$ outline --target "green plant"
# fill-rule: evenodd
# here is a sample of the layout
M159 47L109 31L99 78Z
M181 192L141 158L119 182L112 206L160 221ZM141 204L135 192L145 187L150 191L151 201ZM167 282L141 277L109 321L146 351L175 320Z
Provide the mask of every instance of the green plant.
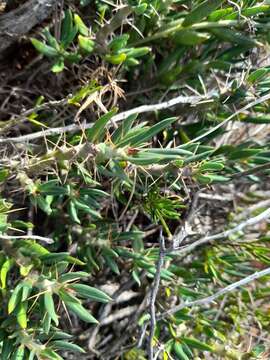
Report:
M160 359L255 359L265 355L269 350L267 335L269 324L269 199L267 179L270 173L269 110L270 93L269 68L262 55L269 47L269 22L270 6L267 2L243 1L239 4L225 1L184 1L180 0L128 1L119 8L107 0L94 2L80 1L80 5L71 1L63 16L60 34L54 37L49 27L43 30L44 42L31 38L32 43L38 52L51 59L53 72L60 72L67 84L80 83L67 92L71 94L53 102L38 96L33 109L20 117L6 121L10 132L23 122L28 131L20 136L14 131L14 136L1 137L0 142L5 148L0 164L0 242L0 275L2 310L0 314L0 346L2 359L62 359L70 357L70 351L86 352L85 338L79 336L85 331L93 342L87 323L94 327L100 320L100 338L93 337L102 344L95 354L106 359L153 359L154 351ZM130 108L125 112L116 108L117 96L116 84L123 80ZM247 342L247 333L252 327L257 342ZM102 288L109 284L115 289L109 294ZM132 301L122 312L121 303ZM128 321L118 322L124 312ZM79 16L82 7L87 11L85 16ZM268 271L257 278L256 271ZM239 285L240 279L249 279L245 284ZM81 78L80 71L91 78ZM256 278L254 287L247 286ZM107 75L98 77L98 70ZM77 324L70 329L69 322Z

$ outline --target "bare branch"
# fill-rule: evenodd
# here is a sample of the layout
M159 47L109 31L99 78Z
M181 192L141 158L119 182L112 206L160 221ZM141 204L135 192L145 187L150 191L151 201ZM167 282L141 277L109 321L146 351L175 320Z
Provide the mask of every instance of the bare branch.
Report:
M5 240L23 239L29 239L36 240L44 242L48 244L50 244L54 243L54 240L50 238L46 237L44 237L36 235L30 235L14 236L4 235L0 234L0 239Z
M180 304L169 310L159 315L157 318L159 320L163 319L185 308L189 307L205 305L211 303L215 300L221 296L231 292L242 286L247 284L255 280L267 275L270 275L270 267L261 271L253 273L245 278L238 281L232 284L231 284L215 293L213 295L196 300L189 302Z
M111 122L114 123L121 121L125 119L129 116L134 114L138 114L157 111L159 110L166 109L178 104L187 104L194 105L206 100L211 101L212 92L205 96L183 96L181 95L168 101L156 104L147 105L143 105L133 109L123 112L112 117ZM89 123L81 125L73 124L61 127L53 128L48 129L22 136L18 137L6 138L0 138L0 144L9 143L9 142L16 143L22 143L31 141L40 138L47 136L58 135L68 132L74 132L79 131L84 129L88 129L92 127L94 123ZM193 143L200 140L213 132L223 126L242 112L270 99L270 94L268 94L248 104L231 115L222 122L216 126L205 133L196 138L192 139L189 143Z
M167 253L178 255L189 252L202 245L214 241L226 238L231 235L242 230L248 226L254 225L260 222L269 218L270 216L270 208L269 208L258 215L243 222L239 224L233 228L214 235L206 236L190 244L181 247L177 249L171 249L167 250Z
M134 114L138 114L157 111L158 110L166 109L178 104L194 104L198 103L203 100L207 99L210 97L198 96L179 96L171 100L156 104L140 106L130 110L118 114L111 118L111 122L113 123L121 121ZM66 132L74 132L79 131L83 129L88 129L92 127L94 123L89 123L80 125L76 124L73 124L61 127L53 128L48 129L26 135L18 137L6 138L0 138L0 144L9 143L9 142L16 143L22 143L31 141L43 137L62 134ZM31 114L33 110L37 111L46 108L49 103L46 103L35 109L31 109ZM57 105L65 103L66 99L62 102L52 103L52 105ZM29 110L23 114L24 116L29 115Z
M193 139L186 143L186 144L193 143L197 142L209 135L211 134L222 127L226 124L231 120L242 113L243 112L257 105L269 100L270 98L270 93L267 94L255 100L236 111L227 118L214 127L210 129L206 132Z
M149 360L153 360L154 358L154 354L153 341L156 322L155 304L158 291L160 282L161 272L163 266L165 253L166 249L165 248L165 240L161 229L160 231L159 242L160 246L159 257L156 268L156 271L153 284L152 290L150 294L150 302L149 306L150 312L150 334L148 342L148 356Z
M269 162L264 164L259 165L247 170L240 172L237 173L232 175L231 178L234 179L238 179L244 177L242 176L246 176L254 174L263 172L265 170L269 170L270 168L270 164Z

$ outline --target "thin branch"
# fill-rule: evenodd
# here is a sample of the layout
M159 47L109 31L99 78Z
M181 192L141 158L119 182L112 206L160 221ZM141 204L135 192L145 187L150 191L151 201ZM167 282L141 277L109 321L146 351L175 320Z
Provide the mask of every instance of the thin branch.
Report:
M213 295L196 300L193 301L180 304L169 310L159 315L157 318L159 320L163 319L183 309L188 307L199 306L209 304L221 296L236 290L236 289L253 281L267 275L270 275L270 267L269 267L261 271L257 272L256 272L236 282L231 284L224 288L218 291L214 294Z
M248 226L254 225L260 222L269 218L270 216L270 208L269 208L258 215L243 222L239 224L233 228L214 235L206 236L190 244L183 246L178 249L169 249L165 252L172 254L177 255L189 252L202 245L210 242L226 238L231 235L242 230Z
M244 176L251 175L253 174L262 172L262 171L270 169L270 164L269 162L264 164L259 165L247 170L234 174L230 177L233 179L238 179L243 177Z
M46 237L44 237L36 235L30 235L14 236L4 235L0 234L0 239L5 240L28 239L36 240L44 242L48 244L50 244L54 243L54 240L50 238Z
M231 120L242 113L243 112L257 105L269 100L270 98L270 93L267 94L255 100L236 111L217 125L201 135L191 140L184 145L197 142L209 135L211 134L222 127L226 124Z
M211 92L206 96L179 96L171 100L156 104L139 106L139 107L123 112L111 118L111 122L114 123L121 121L125 119L130 115L150 112L154 112L158 110L166 109L178 104L187 104L194 105L199 103L204 100L211 100ZM68 132L74 132L79 131L84 129L88 129L92 127L94 123L87 123L89 124L76 125L78 124L73 124L61 127L47 129L38 132L25 135L19 137L5 138L0 138L0 144L9 143L9 142L16 143L22 143L26 142L47 136L58 135ZM248 104L231 115L223 121L216 126L205 133L189 141L187 144L196 142L207 136L223 126L235 117L242 113L242 112L270 99L270 94L268 94Z
M161 271L164 263L165 251L166 251L165 246L165 240L161 229L160 231L159 242L160 246L159 257L156 268L156 272L155 275L152 289L150 295L150 302L149 306L150 312L150 334L148 342L148 358L149 360L153 360L154 358L154 354L153 341L156 323L155 303L159 287L161 275Z
M109 315L104 318L103 319L100 323L100 326L106 326L112 323L116 323L118 321L122 319L130 316L134 313L135 313L138 307L137 305L132 305L124 308L120 309Z
M158 110L166 109L178 104L191 104L193 105L205 99L209 99L210 94L208 97L202 96L179 96L171 100L156 104L148 105L143 105L124 112L118 114L111 118L112 123L121 121L134 114L138 114L150 112L154 112ZM48 136L59 135L68 132L74 132L79 131L83 129L88 129L92 127L94 123L89 123L80 125L76 124L67 125L62 127L52 128L29 134L18 137L4 138L0 138L0 144L9 143L9 142L16 143L22 143L34 140L40 138ZM47 108L48 102L34 109L32 109L24 113L23 115L27 114L32 113L33 110L37 111L43 108ZM55 103L52 103L52 105L59 105L60 101Z

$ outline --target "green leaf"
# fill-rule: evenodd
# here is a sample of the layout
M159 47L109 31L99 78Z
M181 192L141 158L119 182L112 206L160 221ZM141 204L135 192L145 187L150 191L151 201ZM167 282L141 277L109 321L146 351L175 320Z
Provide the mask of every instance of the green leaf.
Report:
M178 148L148 148L150 149L146 149L145 152L154 154L158 154L166 156L167 155L183 156L184 155L192 155L194 154L190 151L184 149Z
M82 284L73 284L68 287L75 291L81 296L92 300L104 303L106 303L113 300L107 294L102 291L90 286Z
M75 37L78 31L78 28L76 23L74 27L73 20L73 15L71 11L72 10L66 10L64 19L62 23L61 30L61 44L62 44L64 48L66 48L71 44Z
M89 30L87 26L85 25L83 21L78 14L74 14L74 22L77 24L78 30L82 35L87 36L89 35Z
M134 8L136 15L140 15L144 14L147 9L148 5L148 4L144 2L145 3L142 3L140 4L135 7Z
M75 63L78 63L82 58L81 54L77 53L71 53L65 52L63 56L65 57L63 58L72 64Z
M64 360L63 358L54 351L51 349L44 349L46 350L42 350L40 353L41 358L43 358L47 360Z
M46 312L45 315L42 320L42 328L45 334L49 334L52 324L50 323L52 323L52 319L48 312Z
M38 243L33 240L24 240L19 243L18 244L20 248L24 249L29 256L34 255L40 256L51 253L47 250L47 249Z
M230 29L222 28L224 29L211 29L211 32L217 37L223 40L234 44L238 44L242 46L249 47L253 47L257 46L257 43L252 39L245 36L240 33Z
M22 291L23 283L21 283L17 285L12 294L9 300L8 305L8 314L11 314L14 310L18 304L21 300L22 296Z
M6 338L4 342L3 340L1 355L1 359L9 359L10 356L14 347L13 348L13 344L14 340L12 339L7 338L7 340Z
M173 41L177 44L183 45L194 46L202 43L210 38L210 35L206 33L202 33L191 30L182 30L178 32L177 33L173 38Z
M69 201L68 206L68 211L70 216L73 221L79 224L80 224L80 218L79 220L78 215L75 202L73 201Z
M60 48L60 47L55 37L51 35L51 32L50 34L49 28L45 28L43 31L44 34L49 45L57 50L61 49Z
M143 131L143 128L140 133L133 136L127 139L125 139L117 146L124 146L129 144L131 146L135 146L133 147L140 145L153 137L163 130L170 126L171 124L177 120L176 116L171 118L168 118L161 121L149 128Z
M112 136L112 142L116 144L125 137L131 128L138 115L139 114L135 114L128 116L114 132Z
M225 16L233 13L234 12L234 8L232 7L227 7L223 9L220 9L216 10L209 15L209 21L214 22L224 18Z
M210 178L211 182L228 182L230 179L230 177L220 176L222 175L211 174L207 174L207 177Z
M73 312L75 314L82 320L86 322L91 323L98 324L98 321L84 308L81 304L73 302L65 302L65 304L69 310Z
M102 86L98 86L96 82L94 81L91 82L85 86L84 86L71 97L68 101L69 104L79 105L79 102L83 100L92 93L96 92L102 89Z
M24 345L21 345L16 351L12 357L12 360L24 360L24 357L25 349Z
M51 180L38 186L38 190L41 194L52 195L52 196L67 195L68 193L68 192L67 188L63 186L59 186L58 180Z
M211 183L211 179L210 177L206 175L196 174L195 178L199 183L204 184L209 184Z
M228 157L231 160L245 159L253 156L257 154L262 150L258 149L238 149L236 150L231 152Z
M79 34L78 39L79 46L82 51L83 52L89 55L90 54L93 52L95 46L95 42L89 38L81 35L80 36Z
M110 111L99 118L94 124L92 128L88 130L87 135L89 141L95 143L101 141L104 136L106 128L107 123L110 121L112 117L116 114L118 109L115 108Z
M199 22L208 16L215 10L223 3L223 0L206 0L200 4L194 9L186 16L182 25L186 27Z
M44 295L44 302L45 308L47 311L49 315L52 319L56 325L57 327L59 323L58 318L58 317L55 311L53 297L52 293L49 291L47 291Z
M125 53L121 53L121 54L114 55L110 55L110 54L105 55L105 60L114 65L118 65L122 63L126 60L127 56Z
M6 287L6 280L8 272L10 271L14 263L14 260L12 259L7 259L3 264L0 271L1 287L3 289L7 288Z
M61 299L64 303L68 303L73 302L79 304L81 304L81 301L71 294L66 291L62 288L58 291L58 294Z
M108 45L108 48L114 52L118 52L119 51L127 45L127 42L129 38L129 36L128 34L124 34L119 36L118 36L111 41Z
M241 15L246 17L250 17L261 14L269 12L270 8L270 5L264 4L260 5L241 9ZM234 19L238 19L239 13L239 11L234 11L230 14L228 14L222 18L231 20Z
M107 253L106 254L103 250L103 256L106 262L106 263L113 272L118 275L120 274L120 271L116 262L112 256Z
M125 49L121 50L124 51L126 55L126 59L135 58L141 57L147 54L151 51L151 48L149 47L142 47L138 48Z
M264 67L266 68L260 68L254 71L248 76L247 81L251 83L252 84L261 80L267 75L269 74L270 70L270 68L266 67L268 68Z
M189 360L189 358L183 349L182 345L177 341L175 341L173 345L173 349L176 355L179 360Z
M74 203L77 208L89 214L95 218L101 219L102 218L100 214L96 211L92 209L89 205L85 204L82 200L79 200L75 199L77 200L73 200Z
M210 150L203 152L192 156L185 159L184 161L184 165L186 165L190 163L198 161L207 159L209 155L213 153L215 151L211 150Z
M26 329L27 327L27 320L28 322L27 315L27 302L23 302L19 304L17 312L17 319L18 323L22 329Z
M86 272L80 271L76 272L72 272L64 274L61 275L58 279L58 281L63 283L66 282L77 280L83 278L88 278L89 276L90 275Z
M202 164L199 169L201 171L218 171L223 169L224 168L224 164L223 164L219 162L206 162Z
M40 195L39 195L34 198L33 198L36 202L42 211L43 210L47 215L51 215L52 211L50 204L47 200L47 199Z
M55 62L51 68L51 71L54 73L58 73L63 71L64 69L64 60L62 57L60 58Z
M49 46L42 42L34 38L30 38L31 41L33 46L42 54L50 58L51 57L55 57L59 56L59 55L58 51L54 48L50 46Z
M52 253L46 254L41 256L40 259L42 262L52 264L58 262L58 261L67 260L67 258L69 255L69 253L67 252L60 252L56 253Z
M193 348L198 349L202 351L209 351L214 352L213 347L209 346L209 345L202 342L196 339L192 338L185 337L181 337L181 339L184 343Z
M75 344L71 343L61 340L57 340L52 342L53 347L57 348L55 349L63 350L72 351L76 352L85 353L85 350L83 349L79 346Z

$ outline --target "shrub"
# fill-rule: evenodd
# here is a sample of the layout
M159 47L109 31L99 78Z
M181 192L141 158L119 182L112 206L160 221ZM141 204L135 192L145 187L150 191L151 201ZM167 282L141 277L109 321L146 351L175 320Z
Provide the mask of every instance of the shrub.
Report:
M52 69L54 82L71 78L81 85L62 90L61 98L37 97L33 108L4 123L11 133L0 138L4 150L0 165L0 236L1 240L0 271L2 306L0 326L1 359L70 359L69 352L87 352L84 333L90 333L89 349L95 342L103 344L94 353L96 358L117 359L191 359L208 358L255 359L269 349L262 339L269 323L267 302L269 293L269 203L266 178L269 173L269 66L263 64L269 41L268 26L270 7L266 2L242 1L240 5L228 1L183 1L179 0L131 1L120 7L101 0L94 3L88 1L70 2L54 25L60 29L53 37L51 24L30 38L33 46L43 57L41 62ZM119 298L126 290L130 297L131 289L136 300L122 310ZM246 335L251 326L259 339L247 346ZM24 132L15 138L16 125L26 123ZM107 344L108 329L117 330L122 336L110 336ZM89 70L90 77L86 83L82 73ZM110 293L108 283L119 284ZM94 328L100 330L101 340L96 338ZM256 285L243 287L257 278ZM131 311L123 316L120 310ZM128 80L120 89L122 79ZM123 88L127 97L124 102Z

